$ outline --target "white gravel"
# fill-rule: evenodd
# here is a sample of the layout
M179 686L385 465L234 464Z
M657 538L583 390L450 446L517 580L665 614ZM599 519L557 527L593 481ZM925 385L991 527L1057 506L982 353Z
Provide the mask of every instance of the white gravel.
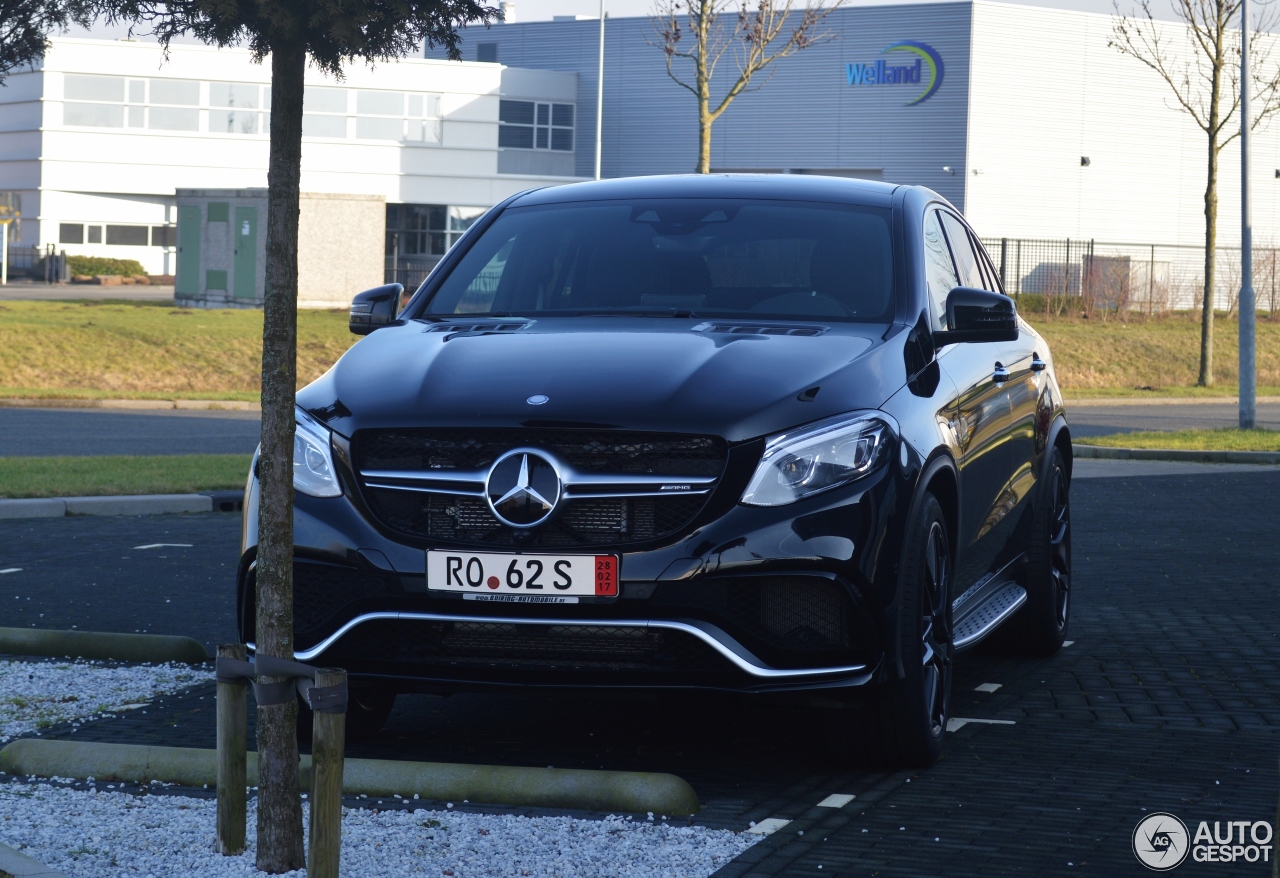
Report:
M62 722L87 720L128 710L142 708L159 695L176 692L214 679L212 670L174 663L168 664L117 666L87 661L48 662L0 661L0 744Z
M761 839L754 835L614 816L601 820L478 814L453 811L344 809L342 863L343 878L414 876L557 878L624 878L692 878L706 876ZM214 851L216 802L176 796L76 790L45 783L0 783L0 840L72 878L199 875L203 878L260 875L254 868L255 801L249 803L249 851L238 857L222 857Z

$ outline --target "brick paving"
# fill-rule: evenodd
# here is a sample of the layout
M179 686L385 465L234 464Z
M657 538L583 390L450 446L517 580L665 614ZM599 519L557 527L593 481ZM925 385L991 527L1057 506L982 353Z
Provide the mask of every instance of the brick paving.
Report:
M1269 820L1275 815L1280 731L1280 651L1275 600L1280 473L1206 472L1202 475L1091 479L1074 485L1076 587L1070 646L1051 659L1029 661L981 651L961 657L955 681L954 716L1012 721L1014 725L969 724L949 735L944 759L928 771L885 774L833 767L819 743L818 714L755 700L686 695L628 697L526 693L403 697L379 739L350 749L353 756L672 771L691 780L706 805L696 822L739 829L773 816L793 821L720 870L718 876L1146 875L1129 848L1133 828L1146 811L1172 811L1193 829L1200 820ZM46 552L41 591L57 587L68 604L59 617L88 628L108 606L107 619L128 620L130 612L153 614L153 631L218 634L226 594L191 597L181 609L156 597L172 590L170 559L149 558L145 576L124 565L106 589L60 578L58 553ZM45 733L82 739L213 746L212 687L203 687L117 719ZM80 556L91 556L94 541L138 544L106 527L69 519L25 530L50 548L77 536ZM231 516L188 516L193 542L202 526L205 563L236 551ZM1179 875L1265 875L1264 864L1203 864L1186 861ZM857 798L841 809L815 807L830 793L854 794ZM204 574L187 571L183 591L206 589ZM0 620L14 585L0 578ZM0 539L10 552L15 529L9 524ZM1000 683L995 693L974 691L982 683ZM156 527L133 518L117 526Z

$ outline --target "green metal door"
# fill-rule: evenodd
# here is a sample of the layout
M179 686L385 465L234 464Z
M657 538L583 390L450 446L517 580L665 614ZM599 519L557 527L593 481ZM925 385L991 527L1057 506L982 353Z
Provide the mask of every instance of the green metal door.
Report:
M254 299L257 294L256 284L257 246L257 207L237 207L234 212L234 222L232 230L234 242L233 279L233 297Z
M197 206L179 206L178 211L178 222L177 235L178 239L175 290L177 294L196 295L200 292L201 209Z

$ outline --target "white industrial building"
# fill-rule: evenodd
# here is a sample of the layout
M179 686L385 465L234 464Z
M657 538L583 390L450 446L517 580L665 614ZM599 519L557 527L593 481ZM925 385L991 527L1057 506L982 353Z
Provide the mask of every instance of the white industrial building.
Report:
M136 259L155 275L176 273L177 189L244 190L266 186L270 65L253 63L248 51L173 44L166 59L158 44L137 41L56 38L38 70L13 73L0 90L0 190L20 193L22 204L21 245L53 245L70 253ZM518 69L491 63L460 63L414 58L370 67L353 64L339 82L309 71L306 91L301 185L304 192L381 197L387 204L386 250L406 266L428 267L484 208L517 191L572 179L577 85L574 73ZM499 148L499 107L504 98L536 114L539 105L555 109L559 132L555 144L525 149Z
M712 170L760 170L848 175L928 185L960 206L984 237L1068 238L1198 245L1203 241L1203 201L1207 148L1205 136L1186 114L1174 109L1170 87L1146 66L1111 47L1115 16L974 0L961 2L845 7L832 12L825 25L834 38L778 62L761 88L743 93L713 127ZM668 77L660 40L647 18L610 18L606 23L603 131L603 176L689 172L697 161L695 98ZM467 32L466 55L518 66L578 72L579 132L594 132L597 77L598 21L525 22ZM1254 210L1259 236L1280 243L1280 123L1272 123L1255 136ZM1223 244L1239 242L1239 150L1232 146L1221 152L1220 214ZM712 81L714 99L731 85L737 71L727 54ZM1163 38L1192 58L1182 27L1162 22ZM929 84L929 63L919 45L932 50L940 68L936 91L917 101ZM577 174L590 175L595 158L580 134ZM875 76L876 64L912 68L905 77ZM924 82L910 79L921 59ZM1280 51L1271 50L1269 64L1280 62Z

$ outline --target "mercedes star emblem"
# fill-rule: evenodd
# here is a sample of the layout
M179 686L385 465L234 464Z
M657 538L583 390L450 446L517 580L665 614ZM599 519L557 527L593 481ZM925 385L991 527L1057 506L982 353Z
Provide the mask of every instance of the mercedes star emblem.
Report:
M491 510L499 521L512 527L529 528L543 523L553 512L562 495L562 480L554 463L539 452L517 449L505 453L495 462L486 479L486 499Z

